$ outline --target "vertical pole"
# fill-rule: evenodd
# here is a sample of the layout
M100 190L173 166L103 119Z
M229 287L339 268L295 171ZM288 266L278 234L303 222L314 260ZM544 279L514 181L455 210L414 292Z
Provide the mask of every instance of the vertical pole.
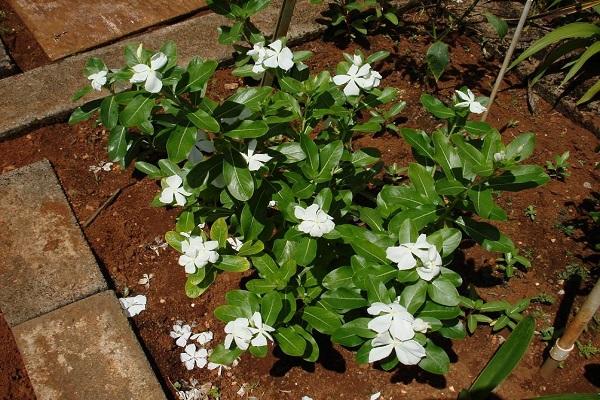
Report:
M560 362L565 360L574 347L575 343L589 322L593 317L600 306L600 280L598 280L579 311L565 330L564 334L559 338L551 349L549 358L546 359L540 370L540 375L547 379L556 368Z
M279 14L278 19L273 35L272 40L276 40L278 38L286 36L290 25L296 3L296 0L284 0ZM272 86L274 78L272 71L268 70L264 73L260 86Z
M520 38L523 28L528 16L533 0L527 0L526 2L519 21L514 34L509 48L506 54L500 71L495 82L487 109L482 116L481 121L485 121L488 115L490 109L494 101L505 74L508 67L517 44Z

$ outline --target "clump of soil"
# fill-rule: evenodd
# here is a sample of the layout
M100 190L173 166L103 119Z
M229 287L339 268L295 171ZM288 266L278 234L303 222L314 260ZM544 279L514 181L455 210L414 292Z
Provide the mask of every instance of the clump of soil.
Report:
M156 247L164 233L173 226L178 210L151 207L150 202L159 189L158 183L137 177L132 167L94 174L87 168L106 160L107 131L88 123L72 126L57 124L35 130L24 136L0 143L0 171L6 172L46 157L52 162L79 221L84 221L117 189L133 182L84 232L100 264L119 293L128 287L132 294L145 294L148 298L147 310L131 320L164 384L194 378L202 383L211 382L221 388L222 399L241 398L235 393L246 384L246 394L262 399L298 399L305 395L317 399L368 399L372 393L381 392L384 399L414 398L421 399L455 398L461 389L468 387L508 333L494 334L484 327L466 339L444 343L453 361L447 376L434 376L416 368L402 367L390 373L371 366L361 367L354 362L353 353L320 337L321 357L315 365L289 359L276 350L262 360L245 355L238 366L218 376L214 371L202 370L187 371L179 360L180 350L169 336L170 327L178 320L199 324L198 330L211 329L215 334L215 343L223 339L223 324L213 317L212 310L223 302L226 291L240 287L240 274L223 273L204 295L196 299L188 299L184 293L185 273L178 264L176 251ZM566 150L571 152L571 175L563 182L553 180L544 187L505 196L500 200L509 212L509 221L499 225L533 261L533 268L505 281L497 272L495 256L474 245L461 251L455 266L484 298L513 300L545 293L559 300L551 305L533 305L529 311L537 317L538 329L552 325L561 300L575 293L577 305L586 293L586 288L564 294L561 274L567 265L576 263L592 273L598 259L582 226L576 225L568 237L558 227L586 217L582 205L589 201L598 186L599 173L593 168L598 157L594 150L599 141L593 134L568 120L542 101L539 114L533 116L527 111L526 90L510 82L501 92L487 121L503 130L504 140L509 141L521 132L536 132L537 146L530 162L541 164ZM423 37L400 38L395 42L383 36L370 37L370 51L389 50L392 56L376 67L385 76L382 85L397 87L408 106L396 123L400 126L431 129L440 123L426 114L419 103L419 96L428 89L420 79L424 71L423 58L427 43ZM594 392L598 387L597 359L585 359L575 351L549 382L536 377L546 343L536 338L520 365L498 392L498 399L516 399L561 392ZM497 70L497 64L484 61L476 45L467 38L459 38L452 45L452 65L440 82L436 95L447 100L456 88L467 85L476 93L488 94ZM376 146L382 151L384 162L406 166L412 159L409 146L396 136L386 135L359 138L357 146ZM313 71L334 68L343 53L334 44L318 40L299 46L316 54L309 62ZM243 83L225 70L218 72L209 89L211 97L223 99ZM148 289L137 283L142 274L155 274ZM532 222L522 211L530 204L537 209L537 218ZM600 346L598 335L588 331L581 340ZM354 44L344 51L352 53Z
M32 387L29 381L26 370L18 350L13 335L0 310L0 399L5 400L35 400L36 398Z

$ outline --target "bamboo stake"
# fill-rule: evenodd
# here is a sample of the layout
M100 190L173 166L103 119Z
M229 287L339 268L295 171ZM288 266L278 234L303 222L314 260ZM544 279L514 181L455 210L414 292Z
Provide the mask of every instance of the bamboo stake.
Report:
M573 349L577 340L589 322L593 317L600 306L600 280L598 280L579 311L571 322L567 327L562 337L558 339L550 351L550 355L546 360L540 369L540 375L547 379L557 367L560 362L565 360Z
M517 44L520 38L523 28L528 16L533 0L527 0L526 2L508 50L506 54L500 71L495 82L487 109L482 115L481 122L486 120L490 109L494 101L505 74L508 67Z
M276 40L278 38L286 36L290 25L296 3L296 0L284 0L279 14L277 23L273 35L272 40ZM271 70L267 70L264 74L260 86L270 86L273 84L274 76Z

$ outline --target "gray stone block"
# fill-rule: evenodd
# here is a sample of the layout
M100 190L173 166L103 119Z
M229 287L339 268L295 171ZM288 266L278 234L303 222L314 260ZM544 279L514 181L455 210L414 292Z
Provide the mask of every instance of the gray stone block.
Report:
M17 71L16 65L14 64L7 51L2 41L0 39L0 78L1 78L15 74Z
M95 259L83 236L50 163L44 160L10 172L0 176L0 306L9 325L13 326L58 308L106 289L106 283L98 267Z
M14 327L13 332L38 400L165 400L166 398L113 292L106 291L74 303Z

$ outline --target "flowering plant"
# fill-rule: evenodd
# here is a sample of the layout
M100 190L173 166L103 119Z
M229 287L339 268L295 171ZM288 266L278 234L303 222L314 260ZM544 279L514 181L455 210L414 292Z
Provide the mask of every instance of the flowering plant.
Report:
M520 164L533 152L533 134L523 134L505 146L497 130L486 124L468 120L469 113L485 110L485 102L464 87L450 106L427 94L421 100L427 110L448 123L430 135L420 130L395 127L392 121L404 108L394 88L380 88L382 77L375 67L388 53L346 55L333 76L326 70L313 75L281 39L249 49L248 72L258 76L270 68L275 72L277 87L244 87L220 103L206 96L206 84L218 65L214 61L194 59L185 67L177 66L175 45L168 43L157 53L133 46L126 50L127 67L110 71L101 60L90 59L85 72L91 83L81 93L106 86L111 95L75 111L70 120L75 123L99 112L99 121L110 130L108 150L111 159L124 165L137 156L136 168L162 184L153 205L183 208L174 229L166 233L166 242L180 253L181 273L187 273L185 291L190 298L200 296L222 272L253 271L243 289L228 291L225 304L215 309L215 316L225 323L226 341L208 353L190 345L181 356L186 365L229 365L245 351L265 357L269 344L276 344L284 353L315 362L320 354L315 334L329 335L334 343L357 349L358 362L377 362L387 370L399 364L417 365L433 373L446 373L450 359L438 344L440 337L457 338L465 336L464 318L471 332L482 322L499 328L518 322L527 303L485 302L464 289L461 276L451 269L454 253L465 235L491 251L510 253L515 245L484 219L503 220L507 215L493 200L501 190L515 191L540 185L549 179L540 167ZM352 138L386 129L398 131L413 148L416 162L409 164L407 185L386 185L377 178L384 167L375 148L355 148ZM187 333L181 328L173 337L186 337ZM130 89L116 93L125 83Z

